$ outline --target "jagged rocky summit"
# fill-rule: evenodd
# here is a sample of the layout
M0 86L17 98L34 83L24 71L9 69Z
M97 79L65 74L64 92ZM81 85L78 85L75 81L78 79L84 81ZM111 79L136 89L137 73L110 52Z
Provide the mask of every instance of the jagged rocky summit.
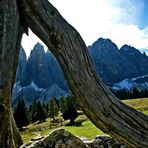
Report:
M89 46L88 49L93 61L95 67L97 72L106 84L110 86L114 85L114 83L117 83L127 78L129 79L141 76L147 75L148 73L148 56L145 55L147 54L142 54L140 51L133 47L128 45L126 45L122 46L119 50L118 48L111 40L107 39L99 38L97 41L92 44L92 46Z
M67 96L71 94L66 81L63 73L57 61L50 51L45 52L43 46L38 42L34 47L30 54L27 60L25 52L23 48L21 48L19 57L19 61L16 78L16 81L13 88L12 105L16 106L18 99L23 99L27 104L27 106L31 104L32 101L37 100L47 103L51 98L56 97L57 99L63 96ZM139 90L148 89L148 77L147 79L148 71L148 56L144 53L142 53L134 47L127 45L122 46L120 49L109 39L100 38L87 48L92 58L96 71L103 81L110 87L114 90L126 89L132 91L135 86Z
M37 43L34 47L30 54L30 55L27 60L27 58L25 52L23 48L21 48L19 58L19 62L16 77L16 81L13 88L12 99L12 105L15 107L19 99L24 99L25 103L26 102L27 106L31 104L33 100L34 101L38 100L42 102L47 103L50 99L54 97L58 99L62 96L66 96L70 95L70 92L65 79L62 71L57 61L50 51L45 52L43 46L39 43Z

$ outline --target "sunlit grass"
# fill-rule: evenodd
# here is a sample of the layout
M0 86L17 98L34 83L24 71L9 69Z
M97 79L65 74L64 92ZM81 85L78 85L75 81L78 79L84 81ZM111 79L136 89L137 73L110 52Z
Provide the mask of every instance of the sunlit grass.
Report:
M46 119L46 122L40 123L38 123L30 124L25 131L22 132L22 136L24 143L25 143L31 140L31 138L32 138L39 135L47 135L52 131L61 128L63 128L77 136L81 137L85 137L89 139L93 139L96 135L104 135L104 133L93 125L91 121L90 122L84 114L82 114L77 118L76 122L77 122L76 126L63 126L68 123L68 121L64 122L65 121L57 123L56 122L56 126L51 126L51 123L54 124L50 118ZM138 99L124 100L123 102L136 109L137 109L145 114L147 114L148 116L148 98L141 98L143 99ZM62 118L60 114L57 118L59 121L59 119L61 120Z
M141 98L139 99L138 97L137 99L133 99L125 100L123 102L132 107L144 113L144 114L148 114L148 98Z
M70 132L79 137L85 137L89 139L91 139L95 138L96 135L105 135L102 131L95 127L94 123L93 125L91 121L87 120L88 121L84 121L81 126L66 126L63 128Z
M25 143L29 142L32 138L37 136L38 135L34 132L30 132L28 133L23 133L25 134L22 133L23 144L24 143Z
M143 111L144 114L148 115L148 110L144 110L146 111Z

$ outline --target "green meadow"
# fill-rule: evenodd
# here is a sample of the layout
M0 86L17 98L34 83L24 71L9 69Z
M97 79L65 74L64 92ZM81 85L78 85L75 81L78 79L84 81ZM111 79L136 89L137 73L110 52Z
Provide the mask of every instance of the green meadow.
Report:
M69 126L67 125L69 121L63 121L61 115L60 115L57 117L55 122L53 122L51 118L46 119L46 122L41 123L37 123L31 124L25 128L23 132L21 132L24 143L25 143L31 140L33 137L41 135L41 136L46 135L47 135L54 130L61 128L63 128L77 136L82 137L89 138L87 139L92 139L97 135L105 135L102 131L95 127L89 119L81 112L78 118L76 120L76 124L72 126ZM123 102L136 109L148 115L148 98L139 98L141 99L136 99L124 100Z

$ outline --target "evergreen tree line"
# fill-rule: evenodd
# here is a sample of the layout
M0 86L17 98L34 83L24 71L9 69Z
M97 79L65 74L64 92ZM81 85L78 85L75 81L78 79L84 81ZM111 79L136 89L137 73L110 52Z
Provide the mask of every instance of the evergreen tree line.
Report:
M62 116L64 120L70 120L70 124L73 124L74 122L74 121L78 115L77 110L79 106L78 105L75 100L73 96L69 96L65 97L60 97L62 98L58 100L55 98L50 99L48 103L46 104L39 101L34 101L27 109L25 102L24 103L23 99L19 99L18 103L15 109L14 110L14 118L16 122L18 128L21 130L23 126L27 126L29 123L33 123L38 121L39 123L41 122L45 122L45 120L49 117L55 120L55 118L59 113L60 111L62 114Z
M39 101L34 101L27 109L25 102L24 103L23 99L19 99L17 106L14 110L14 118L16 122L18 128L21 130L23 126L27 126L30 123L39 122L43 122L49 117L55 120L55 118L58 114L60 111L62 114L62 116L64 120L70 120L70 124L73 124L77 116L78 116L77 109L79 109L79 106L75 100L73 96L69 96L65 97L60 97L62 98L58 100L55 98L50 99L48 103L46 104ZM123 89L119 91L113 92L116 96L117 97L122 100L123 99L130 99L137 98L148 97L148 90L143 90L139 91L138 89L134 88L132 92L127 91L129 90Z
M148 90L144 89L146 90L139 90L135 88L134 88L132 92L131 90L131 92L125 89L123 89L119 91L113 91L113 93L114 93L116 97L122 100L123 99L128 99L141 98L148 97Z

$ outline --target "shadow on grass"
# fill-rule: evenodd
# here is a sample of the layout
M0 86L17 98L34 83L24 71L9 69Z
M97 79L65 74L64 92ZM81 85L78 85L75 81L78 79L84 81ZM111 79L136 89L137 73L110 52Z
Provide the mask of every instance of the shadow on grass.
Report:
M77 121L73 123L68 123L64 126L74 126L78 127L82 126L82 122L84 121Z
M22 132L28 129L28 127L21 127L23 128L18 128L20 132Z

